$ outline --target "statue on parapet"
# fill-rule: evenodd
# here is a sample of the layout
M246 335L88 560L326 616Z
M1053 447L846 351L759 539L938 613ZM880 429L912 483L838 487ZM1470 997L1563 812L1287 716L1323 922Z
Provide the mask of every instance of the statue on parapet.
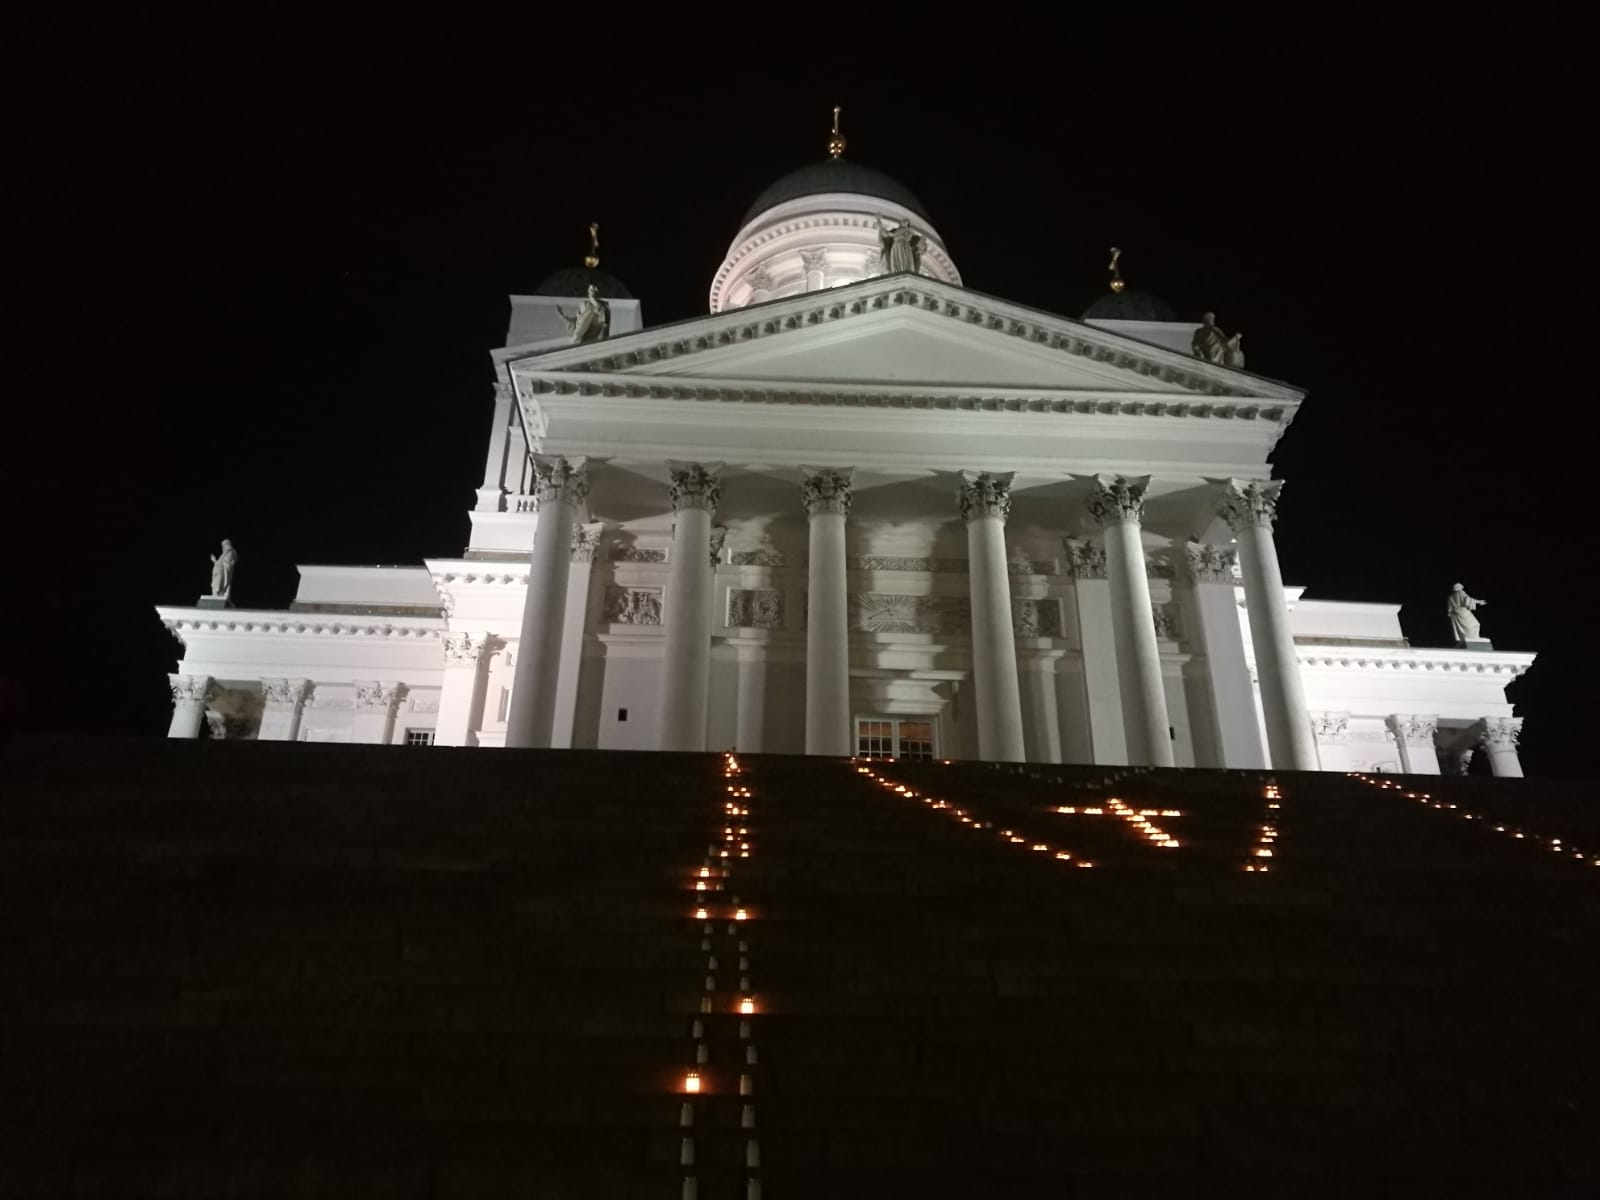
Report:
M1245 364L1242 348L1242 333L1236 333L1230 337L1216 326L1214 312L1207 312L1202 315L1202 326L1196 330L1191 343L1194 356L1206 361L1242 370Z
M925 240L908 221L902 221L891 229L886 227L880 213L877 218L883 273L920 273L920 264Z
M208 598L216 598L226 601L231 598L231 591L237 559L237 554L230 540L224 538L221 543L220 554L209 555L213 565L211 575L211 590Z
M1463 647L1472 643L1484 641L1481 634L1479 622L1473 611L1487 602L1471 597L1465 590L1463 584L1458 582L1454 585L1447 602L1447 610L1457 645Z
M556 311L566 325L574 344L584 343L603 339L609 335L610 312L609 305L598 296L597 286L590 284L587 290L587 296L581 301L576 313L570 316L557 305Z

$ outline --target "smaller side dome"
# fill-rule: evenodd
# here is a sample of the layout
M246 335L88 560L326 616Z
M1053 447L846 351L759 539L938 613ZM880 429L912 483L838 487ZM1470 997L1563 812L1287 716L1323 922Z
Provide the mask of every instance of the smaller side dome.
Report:
M1099 296L1083 313L1081 318L1087 321L1106 320L1172 323L1180 320L1176 311L1164 300L1147 292L1136 290L1124 290Z
M542 296L569 297L585 297L589 286L594 285L600 297L616 299L632 299L633 295L624 283L609 272L596 268L575 267L558 270L546 277L534 290L532 294Z

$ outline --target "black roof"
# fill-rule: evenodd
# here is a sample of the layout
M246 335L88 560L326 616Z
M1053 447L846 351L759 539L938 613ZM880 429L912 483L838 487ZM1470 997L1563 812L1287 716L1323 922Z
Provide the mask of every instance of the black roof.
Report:
M1082 320L1111 320L1169 322L1177 322L1181 319L1173 307L1160 298L1143 291L1131 290L1118 293L1108 293L1095 300L1082 314Z
M932 220L919 199L907 188L881 171L840 158L811 163L780 178L762 192L747 212L742 223L746 224L761 213L784 202L806 196L827 193L850 193L881 198L902 206L926 220Z
M534 290L532 294L543 296L586 297L588 287L593 284L602 298L633 299L632 293L619 279L607 271L583 267L575 267L559 270L546 277Z

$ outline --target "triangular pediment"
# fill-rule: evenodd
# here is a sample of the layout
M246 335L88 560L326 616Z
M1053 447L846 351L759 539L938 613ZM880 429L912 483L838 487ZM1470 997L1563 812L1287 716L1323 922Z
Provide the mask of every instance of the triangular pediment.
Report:
M516 372L585 373L670 379L762 381L793 388L877 385L899 388L966 388L1301 399L1299 390L1075 321L920 277L892 276L645 330L596 343L527 353L510 350L504 355Z

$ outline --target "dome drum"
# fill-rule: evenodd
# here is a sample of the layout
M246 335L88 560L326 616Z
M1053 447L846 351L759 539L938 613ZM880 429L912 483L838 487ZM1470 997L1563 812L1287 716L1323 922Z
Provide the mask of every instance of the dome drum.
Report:
M709 308L715 312L847 284L883 274L878 223L880 216L889 227L908 220L923 238L922 275L959 285L961 277L937 233L920 213L886 198L841 193L803 196L769 208L742 229L712 283Z

